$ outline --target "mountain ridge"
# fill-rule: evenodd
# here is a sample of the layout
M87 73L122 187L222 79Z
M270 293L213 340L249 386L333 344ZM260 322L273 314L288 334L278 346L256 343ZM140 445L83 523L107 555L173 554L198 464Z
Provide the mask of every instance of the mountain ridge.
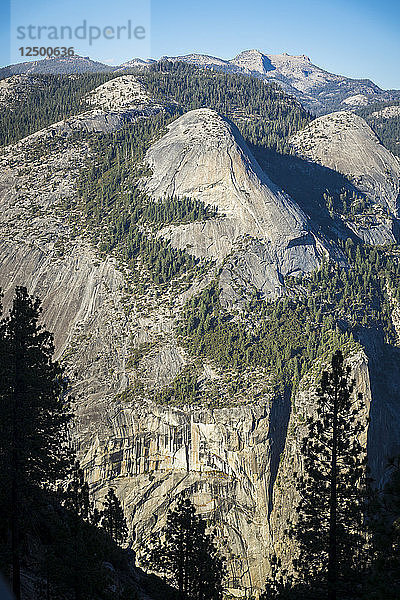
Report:
M16 64L0 69L0 79L23 73L33 74L38 73L61 73L65 74L95 72L107 72L111 73L132 68L146 68L155 63L161 63L166 60L175 62L180 61L206 68L258 77L266 81L275 83L289 94L294 96L308 109L318 115L345 107L355 109L378 102L388 102L400 99L400 90L383 90L369 78L357 79L334 74L313 64L306 54L294 56L286 53L276 54L265 54L256 49L243 51L232 59L224 59L199 53L177 56L163 56L159 60L134 58L120 65L112 66L93 61L88 57L47 58L42 60Z

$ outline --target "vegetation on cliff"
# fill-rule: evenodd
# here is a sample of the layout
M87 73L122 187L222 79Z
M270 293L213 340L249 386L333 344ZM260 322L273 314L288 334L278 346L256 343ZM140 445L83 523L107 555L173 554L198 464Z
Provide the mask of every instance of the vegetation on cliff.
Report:
M274 83L266 83L258 78L233 74L227 74L212 70L205 70L186 63L162 61L139 73L138 77L151 96L162 102L175 101L186 111L204 107L210 108L231 119L236 125L246 141L251 145L258 145L273 149L279 152L291 152L287 141L288 137L304 127L313 117L293 98L286 94Z
M13 101L10 106L2 107L0 115L0 146L14 143L21 139L54 123L92 108L85 100L87 93L111 78L112 74L102 73L65 76L59 75L35 75L37 83L29 88L28 95L22 99Z
M188 301L178 329L181 342L191 355L210 359L223 369L238 369L263 367L275 387L295 390L301 378L319 357L326 357L339 348L354 348L364 328L381 330L387 342L394 342L395 335L390 315L392 294L399 298L400 267L386 251L356 245L349 239L343 248L348 264L342 267L332 262L325 262L321 269L307 276L286 282L289 289L289 296L270 302L260 299L256 294L239 317L222 309L219 298L220 293L217 279L199 294Z
M167 283L177 276L195 267L204 268L200 261L185 251L173 248L166 239L156 236L157 230L168 224L179 224L205 220L215 216L217 212L200 201L188 198L167 197L158 201L150 198L139 189L138 180L147 171L142 162L147 148L163 131L170 119L164 115L147 120L143 120L113 134L93 135L88 137L91 153L87 166L82 172L78 185L81 202L80 208L83 212L89 227L96 236L100 234L99 249L104 252L116 251L121 258L132 264L138 259L144 264L156 284Z

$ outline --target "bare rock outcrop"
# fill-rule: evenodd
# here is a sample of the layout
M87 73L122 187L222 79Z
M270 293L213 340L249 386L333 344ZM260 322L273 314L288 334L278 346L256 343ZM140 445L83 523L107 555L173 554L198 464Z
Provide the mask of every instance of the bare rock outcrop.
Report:
M213 259L220 263L231 253L235 254L239 245L250 243L263 271L259 287L272 297L278 295L282 282L282 276L309 272L317 268L323 251L322 243L313 235L311 226L306 216L290 197L271 182L255 160L235 126L210 109L198 109L185 114L170 125L166 134L151 146L146 155L146 159L153 173L143 185L147 193L156 198L168 196L189 197L201 200L207 205L218 208L218 216L210 220L165 228L160 234L169 238L175 247L186 248L197 257Z
M96 88L89 93L86 98L87 103L107 111L119 109L134 108L144 108L149 105L154 104L143 86L134 75L121 75L107 81Z
M375 205L380 206L387 212L395 217L399 217L400 189L400 163L397 157L393 156L381 143L367 123L360 117L348 111L342 111L320 117L311 122L306 128L292 137L292 145L299 156L318 163L324 166L339 172L347 177L357 190L366 195Z

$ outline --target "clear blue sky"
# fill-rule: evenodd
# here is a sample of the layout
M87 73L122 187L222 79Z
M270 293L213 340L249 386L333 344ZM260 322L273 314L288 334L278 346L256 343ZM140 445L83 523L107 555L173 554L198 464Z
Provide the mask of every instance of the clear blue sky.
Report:
M40 15L44 24L46 14L51 14L53 23L78 24L84 19L93 24L122 23L130 17L135 25L141 20L146 21L146 14L138 15L138 8L150 1L151 6L150 35L146 43L120 42L117 46L106 40L100 40L91 46L78 49L95 59L116 64L137 55L140 50L153 57L200 52L230 58L245 49L256 48L266 53L307 54L314 63L330 71L358 78L370 78L383 88L400 88L400 0L255 0L191 0L72 0L68 2L57 0L12 0L12 14L25 23L31 14ZM9 5L6 0L1 0L0 19L0 64L5 65L10 62L9 22Z

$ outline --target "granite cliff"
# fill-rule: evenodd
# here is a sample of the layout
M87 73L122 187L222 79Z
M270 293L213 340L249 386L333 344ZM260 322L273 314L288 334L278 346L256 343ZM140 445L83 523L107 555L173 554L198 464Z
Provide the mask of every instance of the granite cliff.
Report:
M216 260L220 265L229 255L228 264L232 265L242 257L236 277L244 276L248 273L251 279L249 283L261 290L265 295L272 298L280 294L284 276L308 272L315 269L324 254L323 244L312 232L312 226L306 216L287 194L278 189L261 169L249 150L237 129L214 111L207 109L199 109L185 114L170 125L168 132L147 151L146 160L153 173L143 186L152 197L175 196L196 198L218 209L219 218L204 222L166 228L160 234L167 236L175 247L188 248L195 256ZM233 286L227 276L226 285Z

